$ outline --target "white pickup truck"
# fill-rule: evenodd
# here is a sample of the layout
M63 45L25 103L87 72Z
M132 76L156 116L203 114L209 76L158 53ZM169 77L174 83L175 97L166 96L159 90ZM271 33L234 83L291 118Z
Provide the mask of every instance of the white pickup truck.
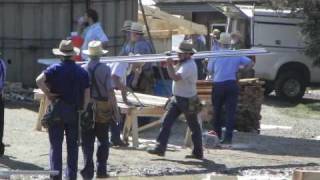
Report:
M271 10L261 9L254 9L249 17L250 30L247 37L250 36L250 45L252 48L257 47L267 48L273 54L262 56L256 56L254 69L255 71L255 76L266 81L265 90L266 88L265 94L270 94L274 89L277 96L281 97L288 100L298 100L302 98L307 87L316 84L320 84L320 68L313 65L313 60L304 55L304 48L305 44L302 35L300 24L304 19L301 17L294 17L288 12L283 11L279 12Z

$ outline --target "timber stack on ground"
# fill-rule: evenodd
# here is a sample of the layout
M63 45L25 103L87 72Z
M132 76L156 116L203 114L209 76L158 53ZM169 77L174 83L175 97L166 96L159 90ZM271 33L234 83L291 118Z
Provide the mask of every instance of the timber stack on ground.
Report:
M259 132L260 126L261 114L261 107L263 100L264 94L263 96L264 90L262 86L264 82L258 79L254 78L252 79L241 79L239 82L240 90L240 94L237 108L236 123L236 129L240 131L247 132ZM205 101L206 105L204 110L201 116L204 121L210 121L213 117L213 110L211 100L211 93L212 85L211 81L198 81L197 84L198 94L201 100ZM224 115L225 117L225 112Z

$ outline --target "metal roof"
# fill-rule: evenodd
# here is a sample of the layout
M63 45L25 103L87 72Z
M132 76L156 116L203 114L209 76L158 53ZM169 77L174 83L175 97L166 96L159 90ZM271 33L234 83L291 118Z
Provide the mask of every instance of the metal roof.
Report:
M164 3L162 4L169 3L206 3L210 2L213 3L211 2L220 3L258 3L266 1L264 0L153 0L158 4Z

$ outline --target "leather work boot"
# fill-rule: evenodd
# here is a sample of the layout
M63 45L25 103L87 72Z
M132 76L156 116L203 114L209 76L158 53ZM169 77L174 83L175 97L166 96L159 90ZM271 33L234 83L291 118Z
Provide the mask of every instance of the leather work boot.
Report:
M149 149L146 151L150 154L161 156L165 156L165 152L162 150L159 149L161 148L155 147L156 148Z
M194 159L203 160L203 155L200 155L193 154L185 156L185 158L190 159Z

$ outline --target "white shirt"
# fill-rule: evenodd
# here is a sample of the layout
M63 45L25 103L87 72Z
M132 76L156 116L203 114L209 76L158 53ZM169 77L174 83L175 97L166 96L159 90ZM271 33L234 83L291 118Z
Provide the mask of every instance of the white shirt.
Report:
M192 97L196 95L197 95L196 84L198 77L197 68L196 64L193 59L192 59L184 62L177 67L177 69L176 73L180 75L182 79L178 81L173 81L172 91L174 96L178 96L188 98Z
M90 25L86 31L84 37L84 42L81 48L81 50L86 50L88 49L88 45L90 41L97 40L102 41L100 42L105 42L109 41L109 40L107 36L103 30L101 25L100 23L96 23L91 25ZM81 55L84 60L88 60L88 56L84 54L81 54Z
M125 62L116 62L112 63L108 63L107 65L110 67L111 71L111 75L115 75L121 78L121 82L125 85L126 85L126 75L129 64ZM114 81L112 84L113 88L114 86Z

